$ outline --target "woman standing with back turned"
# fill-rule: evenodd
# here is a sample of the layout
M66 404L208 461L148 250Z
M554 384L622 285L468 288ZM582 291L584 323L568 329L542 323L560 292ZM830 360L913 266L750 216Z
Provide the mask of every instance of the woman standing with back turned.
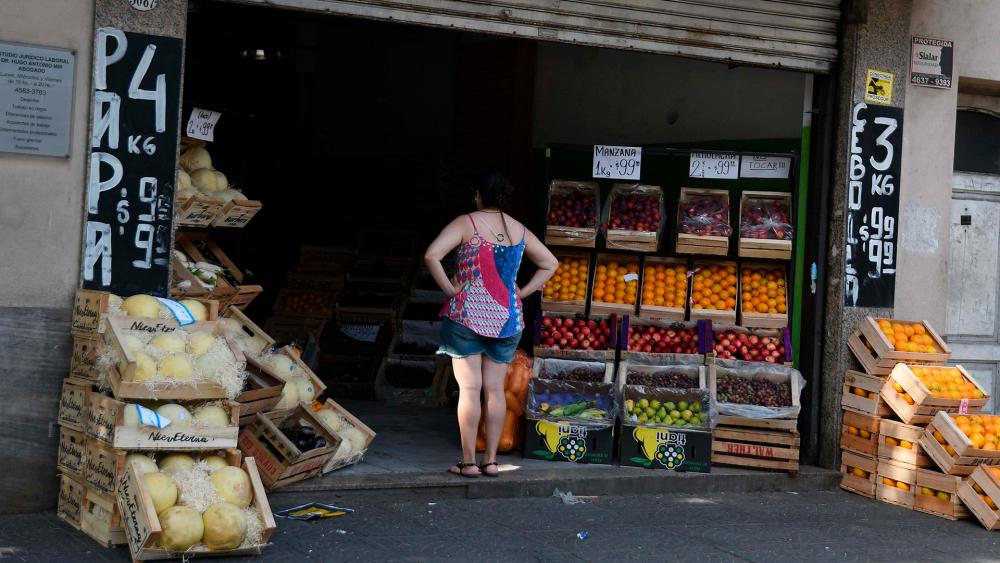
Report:
M443 319L439 353L451 356L456 380L459 386L458 416L463 454L462 460L449 468L449 472L467 477L498 476L496 453L507 409L504 393L504 380L508 365L512 361L524 327L521 299L541 288L554 273L558 263L550 251L520 223L502 212L513 191L506 178L496 173L486 173L474 191L477 211L458 217L446 226L425 252L425 263L434 279L448 298L441 312ZM486 448L482 464L477 466L475 448L478 425L481 417L480 390L486 390ZM526 256L539 268L527 284L519 289L516 280L522 256ZM442 259L457 247L458 274L450 280L441 264Z

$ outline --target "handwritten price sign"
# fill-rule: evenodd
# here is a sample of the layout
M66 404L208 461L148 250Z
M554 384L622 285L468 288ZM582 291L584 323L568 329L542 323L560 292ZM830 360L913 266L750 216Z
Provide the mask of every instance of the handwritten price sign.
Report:
M689 177L696 178L719 179L739 179L739 158L738 154L694 152L690 154L689 169Z
M593 158L593 178L639 180L641 169L641 147L636 147L594 145Z
M214 129L222 114L214 111L193 108L186 127L186 135L191 138L203 140L210 142L214 141Z

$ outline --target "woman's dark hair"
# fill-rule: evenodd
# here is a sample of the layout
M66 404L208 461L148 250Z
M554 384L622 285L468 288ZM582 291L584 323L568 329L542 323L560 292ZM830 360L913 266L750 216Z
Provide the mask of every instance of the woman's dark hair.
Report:
M483 207L494 208L500 210L505 234L511 241L504 215L505 206L509 203L514 190L507 178L498 172L494 171L486 171L481 173L476 183L475 189L478 191Z

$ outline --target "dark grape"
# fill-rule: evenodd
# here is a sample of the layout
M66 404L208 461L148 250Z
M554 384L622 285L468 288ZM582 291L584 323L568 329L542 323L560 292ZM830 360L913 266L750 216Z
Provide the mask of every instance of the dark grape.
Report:
M784 407L791 406L791 394L789 385L784 383L778 383L762 378L751 378L726 375L718 375L716 387L718 401L739 404L749 404L770 407Z
M645 372L638 372L630 371L627 376L626 382L631 385L638 385L654 387L666 387L688 389L699 387L698 376L675 371Z

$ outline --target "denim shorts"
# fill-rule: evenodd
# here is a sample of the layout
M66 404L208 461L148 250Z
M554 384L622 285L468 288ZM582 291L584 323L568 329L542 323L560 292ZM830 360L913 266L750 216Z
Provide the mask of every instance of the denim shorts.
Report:
M474 355L483 354L497 363L512 363L521 336L521 332L511 336L502 338L491 338L480 335L463 325L449 319L443 319L440 337L440 344L437 354L446 354L453 358L463 358Z

